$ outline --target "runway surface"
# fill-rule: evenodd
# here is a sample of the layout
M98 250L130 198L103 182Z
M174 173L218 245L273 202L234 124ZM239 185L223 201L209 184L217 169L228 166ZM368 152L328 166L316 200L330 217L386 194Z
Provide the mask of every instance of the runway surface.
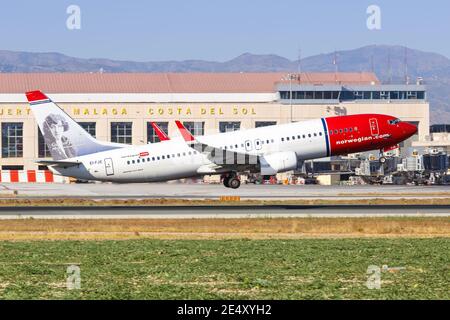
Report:
M0 219L34 218L47 219L114 219L137 218L164 219L177 218L216 218L285 217L392 217L404 216L450 217L450 205L437 206L423 205L380 205L376 206L364 205L313 206L282 205L278 206L176 206L128 207L123 206L119 207L7 207L0 207Z
M450 186L406 186L388 185L378 186L366 185L344 186L296 185L243 185L237 190L227 188L217 184L168 183L119 184L105 183L70 184L9 183L0 183L0 197L9 197L15 193L17 198L53 198L57 197L64 198L72 197L81 198L106 199L173 198L194 199L216 199L222 196L239 196L244 199L330 199L391 198L450 198Z

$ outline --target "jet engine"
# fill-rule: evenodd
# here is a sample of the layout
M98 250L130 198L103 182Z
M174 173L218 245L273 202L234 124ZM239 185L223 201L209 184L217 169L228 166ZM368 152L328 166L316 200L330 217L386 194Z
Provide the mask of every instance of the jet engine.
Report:
M286 152L280 152L272 154L266 155L260 158L260 165L261 175L273 175L277 173L297 169L297 157L296 153L292 151Z

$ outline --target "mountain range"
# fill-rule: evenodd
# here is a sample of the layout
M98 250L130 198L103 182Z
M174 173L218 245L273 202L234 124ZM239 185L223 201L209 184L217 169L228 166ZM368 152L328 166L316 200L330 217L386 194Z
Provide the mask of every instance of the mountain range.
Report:
M450 59L440 54L407 48L400 46L372 45L355 49L333 52L306 57L300 60L292 60L273 54L257 54L245 53L231 60L222 62L198 60L137 62L95 58L89 59L77 58L58 53L37 53L0 50L0 72L276 72L280 71L295 72L299 70L306 72L334 71L337 65L338 71L349 72L373 71L383 83L405 83L407 74L410 83L414 83L418 77L422 78L428 89L428 98L430 102L430 118L432 123L450 123ZM335 66L332 61L337 61Z

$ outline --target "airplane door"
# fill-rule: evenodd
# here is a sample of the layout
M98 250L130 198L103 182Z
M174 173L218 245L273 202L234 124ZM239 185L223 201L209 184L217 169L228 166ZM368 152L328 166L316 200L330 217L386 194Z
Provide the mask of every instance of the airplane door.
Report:
M252 149L252 142L250 140L246 140L248 141L245 141L245 147L246 151L251 151Z
M105 169L106 175L109 176L114 175L114 173L113 162L111 158L106 158L104 159Z
M379 130L378 123L376 118L370 118L369 120L369 124L372 137L373 136L375 136L379 134Z

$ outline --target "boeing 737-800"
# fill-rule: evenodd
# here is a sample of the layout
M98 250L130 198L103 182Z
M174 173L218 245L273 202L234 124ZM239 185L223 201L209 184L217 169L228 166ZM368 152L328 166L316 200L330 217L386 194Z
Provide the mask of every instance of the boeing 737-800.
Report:
M165 138L161 142L143 145L129 145L105 142L95 139L44 94L38 90L25 93L42 134L52 156L52 160L39 160L38 163L47 165L53 173L78 179L117 182L154 182L208 175L222 175L224 186L237 189L240 185L239 173L259 173L263 175L271 175L296 169L300 161L366 151L389 149L418 132L416 126L387 115L377 114L364 114L330 117L244 130L194 137L177 121L182 137Z

